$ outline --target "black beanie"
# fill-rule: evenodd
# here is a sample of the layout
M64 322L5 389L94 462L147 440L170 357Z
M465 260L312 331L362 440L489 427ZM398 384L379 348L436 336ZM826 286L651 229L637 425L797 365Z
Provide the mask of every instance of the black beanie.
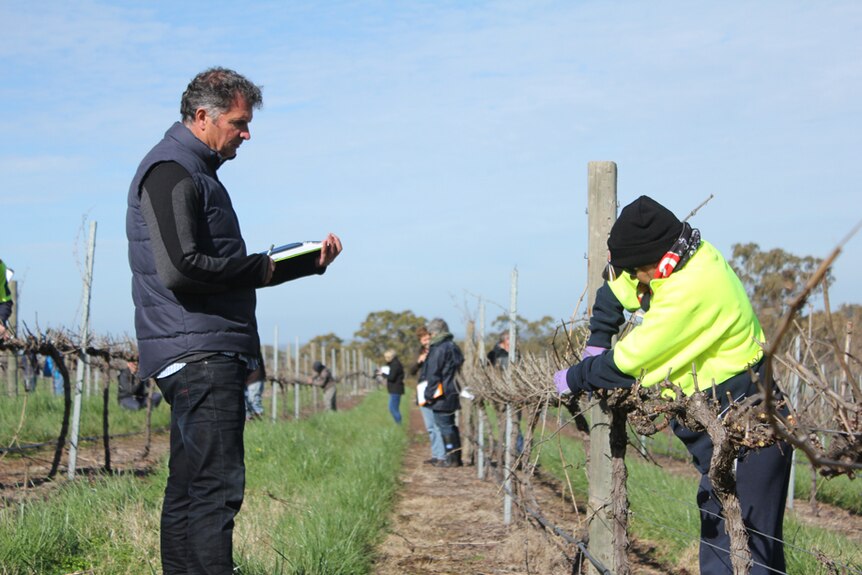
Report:
M679 237L684 226L672 212L648 196L642 196L623 208L618 218L612 227L607 243L609 250L610 265L620 268L629 269L659 262Z

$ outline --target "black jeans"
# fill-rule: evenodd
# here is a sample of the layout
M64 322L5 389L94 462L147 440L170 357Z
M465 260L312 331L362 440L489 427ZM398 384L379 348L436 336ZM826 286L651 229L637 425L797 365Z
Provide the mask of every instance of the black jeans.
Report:
M173 375L158 380L158 384L171 408L170 456L169 471L161 518L161 556L164 575L228 575L232 573L232 535L235 516L242 505L245 479L243 434L245 419L244 390L247 367L240 359L215 355L200 361L190 363Z

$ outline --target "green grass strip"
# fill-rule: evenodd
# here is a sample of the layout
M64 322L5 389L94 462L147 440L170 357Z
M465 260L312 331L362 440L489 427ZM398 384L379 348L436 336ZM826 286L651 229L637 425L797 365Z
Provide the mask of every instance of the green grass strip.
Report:
M377 391L352 410L318 415L308 420L273 425L265 420L248 425L246 432L247 491L244 506L236 520L235 555L245 575L369 573L373 549L382 537L398 483L398 473L407 443L406 432L392 422L387 407L388 395ZM147 480L126 476L63 483L49 498L16 504L0 510L0 575L58 575L91 569L100 575L159 574L158 522L167 469L163 469Z
M373 548L380 541L398 484L398 475L407 443L407 434L392 421L387 408L388 394L375 392L356 408L344 413L326 413L291 426L251 425L246 436L246 462L250 471L243 513L244 518L238 534L238 554L243 557L243 573L249 575L304 574L311 575L369 573Z
M851 479L845 475L829 478L825 478L818 473L816 477L817 487L817 501L840 507L855 514L862 514L862 489L856 479ZM664 433L647 438L647 448L651 453L665 455L684 461L690 461L690 457L681 442L670 434ZM794 494L795 498L804 502L796 502L797 505L802 504L809 499L811 491L812 475L811 467L805 454L798 450L795 453L796 460ZM631 433L629 438L636 443L639 439Z
M673 476L633 455L627 459L629 502L631 511L630 532L640 540L655 546L656 557L667 566L696 568L699 533L699 516L695 500L698 481L694 478ZM857 570L862 569L862 554L855 542L837 533L802 524L786 515L784 527L785 552L788 565L788 573L792 575L807 575L832 573L808 551L821 552L828 558ZM579 440L564 437L559 437L543 445L540 462L545 472L564 482L567 473L576 496L581 504L587 501L588 487L583 446Z
M64 397L53 395L50 385L42 385L41 379L34 393L5 398L0 403L0 446L9 446L15 438L18 444L42 443L56 440L61 427L64 407ZM109 432L113 435L144 431L146 426L146 410L132 411L121 408L116 399L116 385L111 385L109 401ZM102 437L103 402L101 386L95 394L82 397L79 437ZM170 422L170 413L169 408L164 402L152 412L152 428L167 428Z

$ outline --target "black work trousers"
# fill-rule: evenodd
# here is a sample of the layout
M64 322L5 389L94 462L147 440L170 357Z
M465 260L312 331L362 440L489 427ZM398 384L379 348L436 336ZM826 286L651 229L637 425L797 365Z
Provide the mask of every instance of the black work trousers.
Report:
M242 505L245 482L243 431L245 422L244 390L247 368L242 360L221 355L215 355L203 360L188 364L175 374L157 380L165 399L171 405L171 420L169 472L161 516L161 555L164 575L229 575L233 572L232 541L234 518Z

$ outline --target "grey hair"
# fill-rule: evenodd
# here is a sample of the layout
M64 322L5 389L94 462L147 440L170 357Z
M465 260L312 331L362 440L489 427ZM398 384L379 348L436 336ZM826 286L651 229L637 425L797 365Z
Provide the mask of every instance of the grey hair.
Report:
M214 120L230 109L238 97L242 97L250 108L258 109L262 107L262 88L256 85L243 76L232 70L220 67L214 67L201 72L189 83L181 99L181 118L183 123L188 123L192 121L197 110L203 108Z
M432 336L436 335L440 333L449 332L449 328L447 323L443 319L439 318L434 318L429 322L427 327L428 331Z

